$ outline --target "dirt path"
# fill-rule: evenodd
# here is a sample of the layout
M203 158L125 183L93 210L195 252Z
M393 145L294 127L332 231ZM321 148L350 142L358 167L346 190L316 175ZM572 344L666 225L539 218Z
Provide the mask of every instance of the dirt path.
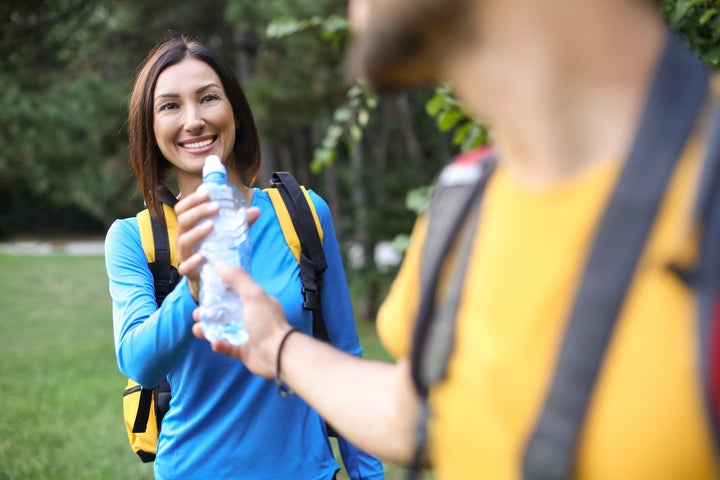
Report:
M33 240L22 240L24 241L6 242L0 243L0 254L27 255L39 255L60 254L75 255L79 256L88 255L104 255L104 247L103 240L72 240L68 241L56 240L51 241Z

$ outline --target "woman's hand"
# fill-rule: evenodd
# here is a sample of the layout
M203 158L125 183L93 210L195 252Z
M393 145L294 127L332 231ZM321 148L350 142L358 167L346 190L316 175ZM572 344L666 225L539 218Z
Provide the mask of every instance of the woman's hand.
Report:
M179 259L178 274L187 277L190 291L194 299L198 302L199 294L199 272L204 259L197 251L197 246L212 230L213 226L211 222L202 222L202 220L208 219L217 214L220 206L215 202L211 202L207 191L201 185L196 191L179 201L174 208L178 221L177 247ZM247 211L248 222L251 226L260 214L258 207L249 207Z
M278 348L283 337L291 328L286 320L282 306L276 299L270 296L243 270L220 263L217 267L220 277L237 291L243 299L243 308L242 317L249 334L249 340L243 345L234 345L218 340L212 341L212 350L242 360L249 370L258 375L268 378L274 378L276 374L276 360ZM201 339L205 339L200 323L195 323L193 330L194 335ZM196 321L199 320L199 309L196 309L193 315Z

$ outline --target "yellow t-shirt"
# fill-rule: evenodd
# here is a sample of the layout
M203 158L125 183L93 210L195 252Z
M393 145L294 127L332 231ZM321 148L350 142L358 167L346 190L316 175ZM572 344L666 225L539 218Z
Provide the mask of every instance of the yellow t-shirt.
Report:
M620 163L608 161L562 184L532 191L518 184L500 163L484 192L479 231L472 252L459 311L455 345L446 380L431 391L430 457L441 479L520 479L524 449L541 408L574 296L598 221L620 171ZM672 262L686 264L694 258L697 243L690 219L702 152L700 148L688 148L674 174L609 345L581 435L576 472L577 479L702 479L720 477L703 402L699 372L694 295L666 266ZM378 330L385 347L397 358L408 357L419 292L419 264L426 224L422 219L417 225L404 264L378 316Z

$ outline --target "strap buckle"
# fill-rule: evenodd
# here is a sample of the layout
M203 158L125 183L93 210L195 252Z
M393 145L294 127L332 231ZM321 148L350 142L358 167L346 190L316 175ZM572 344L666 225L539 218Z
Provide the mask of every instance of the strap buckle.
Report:
M303 285L302 290L303 297L303 301L302 308L310 310L318 310L320 307L320 297L318 291L310 289Z

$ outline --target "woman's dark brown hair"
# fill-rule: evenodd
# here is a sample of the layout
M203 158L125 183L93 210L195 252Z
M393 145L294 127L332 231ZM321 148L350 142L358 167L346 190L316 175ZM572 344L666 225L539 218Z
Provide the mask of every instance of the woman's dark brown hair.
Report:
M209 65L218 75L232 107L237 127L232 162L228 167L237 171L245 184L249 186L254 183L260 167L260 150L258 136L250 107L241 86L231 69L217 54L198 42L184 36L163 41L153 48L139 68L129 103L128 120L130 162L147 207L152 215L160 219L164 219L157 189L166 181L171 171L171 164L161 153L155 141L153 125L154 119L153 96L158 77L167 68L180 62L186 58L198 59Z

